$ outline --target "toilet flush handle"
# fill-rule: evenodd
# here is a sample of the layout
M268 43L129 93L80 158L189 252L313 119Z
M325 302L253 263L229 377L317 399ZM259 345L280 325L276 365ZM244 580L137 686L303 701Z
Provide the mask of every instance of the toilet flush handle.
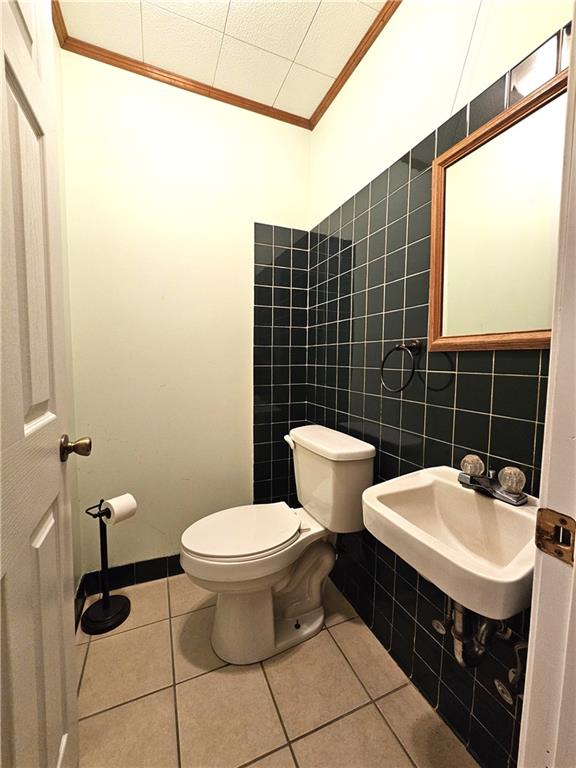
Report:
M291 449L292 450L294 450L294 446L295 446L293 439L288 434L284 436L284 440L287 442Z

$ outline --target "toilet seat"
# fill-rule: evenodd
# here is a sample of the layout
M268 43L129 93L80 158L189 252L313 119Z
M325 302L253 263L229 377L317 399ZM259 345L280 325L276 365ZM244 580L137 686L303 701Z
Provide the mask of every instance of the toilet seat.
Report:
M295 542L299 538L301 521L296 512L283 502L279 503L248 505L231 508L219 511L199 520L187 528L182 537L182 547L189 556L217 562L244 562L268 556L281 551Z
M215 513L199 520L184 531L181 540L180 560L183 568L191 577L205 582L204 588L216 591L216 584L240 584L274 575L281 579L282 570L290 566L304 549L317 539L326 537L328 531L303 508L292 509L283 502L232 508ZM209 582L213 582L213 586L205 586Z

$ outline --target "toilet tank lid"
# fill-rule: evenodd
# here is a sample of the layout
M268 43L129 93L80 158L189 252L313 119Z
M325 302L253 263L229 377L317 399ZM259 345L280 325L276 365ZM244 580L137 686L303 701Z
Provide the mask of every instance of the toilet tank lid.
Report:
M289 435L295 443L321 456L334 461L351 461L372 458L375 454L375 447L363 441L338 431L318 425L308 425L291 429Z

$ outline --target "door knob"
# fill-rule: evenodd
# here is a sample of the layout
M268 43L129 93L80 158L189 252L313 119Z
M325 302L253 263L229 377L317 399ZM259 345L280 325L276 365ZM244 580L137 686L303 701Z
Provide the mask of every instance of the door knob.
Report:
M65 463L72 452L82 456L90 456L92 449L92 439L89 437L83 437L75 441L70 441L69 436L65 433L60 440L60 460Z

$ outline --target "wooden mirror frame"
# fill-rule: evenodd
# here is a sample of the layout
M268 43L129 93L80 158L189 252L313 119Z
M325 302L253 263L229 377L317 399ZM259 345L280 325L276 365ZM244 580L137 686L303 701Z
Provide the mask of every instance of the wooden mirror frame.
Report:
M432 166L431 240L430 297L428 332L429 338L429 349L433 351L450 351L545 348L550 346L551 329L456 336L442 336L443 280L446 170L453 164L545 105L567 90L568 69L566 69L532 93L505 110L434 160Z

